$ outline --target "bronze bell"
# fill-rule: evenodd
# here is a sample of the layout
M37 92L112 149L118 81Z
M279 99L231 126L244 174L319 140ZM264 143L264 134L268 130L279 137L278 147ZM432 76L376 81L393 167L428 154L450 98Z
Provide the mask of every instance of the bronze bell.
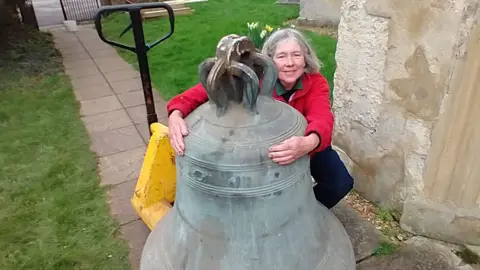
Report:
M307 122L301 114L287 104L274 100L271 93L277 79L277 71L272 61L256 51L254 44L249 38L230 35L221 39L217 46L216 57L205 60L199 67L200 79L210 99L185 118L190 133L185 139L186 150L184 156L176 156L177 180L176 199L174 207L154 228L148 238L143 250L140 269L147 270L310 270L318 269L333 270L355 270L355 258L350 240L342 225L330 211L316 201L312 188L308 155L287 166L276 165L268 156L268 148L292 136L304 134ZM263 76L262 87L258 81Z

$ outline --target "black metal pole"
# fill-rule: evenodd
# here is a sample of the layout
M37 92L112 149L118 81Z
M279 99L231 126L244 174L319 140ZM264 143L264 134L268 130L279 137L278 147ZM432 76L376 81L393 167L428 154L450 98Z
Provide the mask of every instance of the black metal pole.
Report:
M138 10L130 11L130 14L135 43L135 48L140 72L144 95L146 105L147 117L148 124L149 126L153 123L158 122L157 114L156 114L154 101L153 98L152 88L148 62L147 51L142 24L142 21L140 9L136 9ZM150 134L151 135L150 127Z
M64 0L59 0L61 7L64 18L64 20L68 20L67 17L63 1L66 1Z
M140 72L146 108L149 133L152 135L150 127L152 124L158 122L158 118L155 109L151 80L148 62L147 53L150 49L162 42L172 35L174 31L174 13L172 8L167 4L160 2L152 3L130 4L121 5L117 5L106 7L102 7L97 13L95 17L95 26L101 40L113 46L116 46L136 53ZM112 12L129 12L131 21L131 24L123 31L126 32L131 28L133 31L135 47L127 45L114 41L106 39L103 34L101 21L102 15ZM169 16L170 28L170 32L165 35L153 43L147 45L145 41L141 12L142 9L153 8L159 8L159 7L167 10Z

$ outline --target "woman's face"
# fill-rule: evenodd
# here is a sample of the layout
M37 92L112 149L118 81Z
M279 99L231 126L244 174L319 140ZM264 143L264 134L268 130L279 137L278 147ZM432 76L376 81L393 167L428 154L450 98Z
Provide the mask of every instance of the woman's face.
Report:
M278 72L278 77L280 81L284 86L289 87L293 87L298 78L303 74L305 66L305 60L303 51L300 45L296 41L292 39L288 39L277 44L276 50L273 56L273 60L277 66Z

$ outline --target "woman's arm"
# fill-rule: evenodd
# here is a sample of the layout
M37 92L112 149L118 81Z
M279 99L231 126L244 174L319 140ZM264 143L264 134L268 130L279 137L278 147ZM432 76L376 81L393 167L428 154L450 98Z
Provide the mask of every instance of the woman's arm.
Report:
M194 110L201 105L207 101L208 101L208 96L202 84L198 82L198 84L189 89L182 93L172 98L167 104L167 112L169 117L173 111L177 111L181 112L182 118L184 118Z
M331 140L333 127L333 114L330 110L329 89L328 81L321 75L310 75L310 89L307 96L302 97L306 99L306 103L304 106L304 115L308 124L304 136L295 136L287 139L279 144L270 147L269 152L269 157L275 162L281 165L286 165L291 163L303 156L307 154L311 155L324 149L331 144Z
M191 112L208 100L208 96L202 84L198 82L198 84L173 98L167 103L168 121L168 134L171 145L178 155L183 155L185 148L184 138L183 137L188 135L188 129L184 119Z
M317 146L312 149L311 153L319 152L331 145L334 120L333 114L331 111L329 86L328 82L322 75L318 74L319 75L312 75L311 88L308 93L307 102L305 106L305 117L308 123L305 136L316 134L319 138L319 142Z

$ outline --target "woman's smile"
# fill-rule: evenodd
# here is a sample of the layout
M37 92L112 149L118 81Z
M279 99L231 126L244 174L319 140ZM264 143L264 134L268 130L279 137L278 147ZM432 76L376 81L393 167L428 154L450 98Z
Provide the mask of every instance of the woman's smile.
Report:
M279 72L279 79L282 84L287 88L291 86L302 76L305 65L304 55L300 46L295 40L289 39L278 44L273 58Z

